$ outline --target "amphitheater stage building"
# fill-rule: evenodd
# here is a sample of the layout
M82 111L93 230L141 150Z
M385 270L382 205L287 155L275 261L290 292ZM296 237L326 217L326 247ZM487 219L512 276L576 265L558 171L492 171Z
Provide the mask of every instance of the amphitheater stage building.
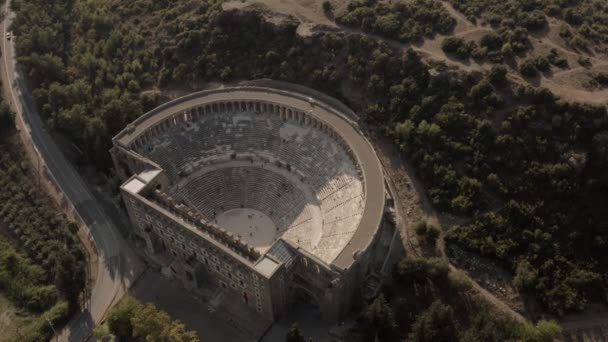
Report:
M354 114L336 100L326 97L322 99L300 92L253 86L242 86L194 93L164 104L137 119L114 138L111 152L117 172L122 179L121 193L132 224L132 235L149 256L161 263L165 271L192 291L214 287L241 301L253 313L271 321L293 305L304 302L315 307L329 320L337 320L347 314L354 303L364 297L369 279L378 279L380 272L387 268L387 253L397 233L392 220L384 219L390 211L390 195L386 189L381 165L372 147L358 128Z

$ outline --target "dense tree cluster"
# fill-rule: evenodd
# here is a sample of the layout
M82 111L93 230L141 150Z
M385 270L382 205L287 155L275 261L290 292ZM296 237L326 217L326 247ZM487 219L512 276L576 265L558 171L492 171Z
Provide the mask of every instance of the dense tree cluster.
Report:
M336 18L337 22L346 26L359 28L365 32L376 34L403 42L410 42L419 40L425 37L432 36L437 33L446 34L451 33L455 26L456 22L443 7L439 2L428 0L381 2L374 0L357 0L349 3L346 13Z
M35 312L40 312L49 308L59 300L59 292L55 286L47 283L48 280L44 270L39 266L32 264L30 260L18 254L7 242L0 240L0 289L15 303L19 306Z
M76 234L77 229L76 225L67 221L48 205L45 198L40 196L39 188L25 167L21 158L8 143L0 145L0 185L3 190L0 194L0 217L9 232L19 243L22 248L33 261L44 269L44 280L55 285L70 304L72 310L78 308L79 296L85 284L85 258Z
M123 35L113 29L111 18L103 11L99 11L92 2L65 0L55 1L31 0L14 0L11 5L17 14L13 29L19 38L16 44L19 62L26 71L35 88L34 96L41 112L46 115L51 127L58 130L74 140L84 151L86 155L101 168L106 169L110 166L111 160L107 152L111 145L111 137L131 121L141 114L144 109L139 97L140 83L149 82L150 75L142 73L144 67L152 63L137 47L141 47L143 37L133 32ZM69 32L72 15L76 12L80 16ZM130 59L128 63L120 63L126 58ZM64 44L72 37L69 45Z
M153 304L148 303L144 304L132 297L126 296L109 312L107 320L108 330L101 328L96 329L95 334L98 339L102 341L112 341L112 335L122 341L131 341L136 342L140 341L153 342L198 342L199 339L195 331L188 331L183 323L171 319L169 315L165 312L156 308Z
M28 258L17 252L13 246L6 241L4 237L0 235L0 291L10 299L16 306L33 314L35 318L24 327L20 333L24 341L44 341L49 339L53 333L49 323L59 326L65 322L69 315L68 303L63 300L57 287L50 282L44 269L34 263Z
M442 49L447 54L452 54L461 59L465 60L471 57L477 60L482 60L486 59L493 63L502 63L506 61L510 61L516 54L520 54L528 50L531 46L525 30L521 28L517 28L513 30L503 28L486 34L480 38L479 44L474 41L467 41L462 38L453 36L447 37L442 41Z
M447 263L440 258L422 259L404 258L396 267L393 273L396 283L391 287L384 290L378 297L371 301L359 319L360 341L409 341L413 342L436 341L496 341L513 340L521 335L519 325L498 314L492 314L487 304L471 298L470 285L465 279L450 272Z
M603 171L608 165L608 128L605 108L563 102L546 90L512 85L506 80L504 67L494 67L488 75L455 73L426 65L412 49L404 54L369 36L345 33L320 33L305 40L296 34L297 23L287 20L279 24L270 24L255 12L220 11L217 2L210 2L194 9L185 1L79 1L73 6L68 1L19 0L28 11L23 17L51 15L58 3L65 3L71 18L41 20L42 23L66 20L63 25L44 25L22 19L17 42L23 56L27 55L26 41L40 39L38 31L71 27L74 38L68 51L53 50L64 65L65 73L45 73L47 64L25 64L33 78L43 74L45 79L39 80L36 93L39 104L55 127L66 131L85 148L104 152L90 154L98 160L108 158L105 150L110 143L109 137L153 103L138 95L141 89L200 80L227 80L269 78L298 82L336 96L359 111L368 125L376 127L389 136L414 165L433 203L439 210L467 217L466 223L448 232L448 242L499 260L515 273L523 261L528 262L538 273L525 282L547 307L558 313L581 308L604 293L608 263L605 249L608 243L607 217L601 204L608 200L608 176ZM516 43L525 45L524 28L515 28L484 36L475 50L486 49L486 53L517 51ZM369 13L375 19L387 14L379 3L365 2L352 5L353 13ZM545 61L533 62L536 70L553 63L548 56ZM434 3L416 8L433 11ZM341 93L342 89L354 89L354 93ZM410 26L415 26L416 19L410 19Z

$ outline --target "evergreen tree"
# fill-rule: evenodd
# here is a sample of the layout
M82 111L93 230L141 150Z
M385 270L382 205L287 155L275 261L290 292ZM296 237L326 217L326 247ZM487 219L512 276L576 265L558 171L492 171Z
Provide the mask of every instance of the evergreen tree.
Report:
M430 306L430 307L420 314L412 326L407 339L408 342L444 342L453 341L457 339L457 331L456 322L454 316L453 309L448 305L443 304L441 301L435 301Z
M365 319L370 329L369 332L370 336L376 337L381 341L389 340L393 334L396 327L393 311L382 294L380 294L368 307L365 313Z

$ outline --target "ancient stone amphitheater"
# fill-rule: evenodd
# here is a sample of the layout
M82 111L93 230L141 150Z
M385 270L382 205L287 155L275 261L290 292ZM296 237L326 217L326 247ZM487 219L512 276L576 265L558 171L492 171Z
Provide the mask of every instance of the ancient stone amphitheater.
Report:
M261 87L236 87L197 93L169 102L144 115L115 137L112 152L117 170L125 182L121 188L136 236L145 241L148 253L172 256L170 266L175 276L195 288L208 281L229 291L236 290L252 308L271 319L291 303L295 292L301 293L323 311L327 305L336 306L336 300L350 302L341 292L354 293L351 285L345 283L348 278L356 279L372 265L366 259L380 227L385 207L385 190L381 166L371 146L360 133L350 111L337 101L327 98L323 101L301 93ZM259 291L261 277L269 291ZM221 269L238 270L241 278ZM311 268L313 277L302 277ZM348 271L356 264L360 265L357 271ZM345 310L338 308L334 316Z

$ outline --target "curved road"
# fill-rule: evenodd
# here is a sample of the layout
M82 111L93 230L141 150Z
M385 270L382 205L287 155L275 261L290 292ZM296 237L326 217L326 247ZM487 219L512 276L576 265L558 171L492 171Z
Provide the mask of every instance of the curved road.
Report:
M13 40L6 39L6 33L14 14L6 8L0 31L0 37L3 41L0 62L2 70L1 76L9 102L18 119L41 156L48 171L80 218L87 226L97 248L99 264L96 280L85 309L77 314L58 335L60 341L85 341L90 337L94 326L101 321L107 311L126 291L132 282L143 270L143 264L120 234L113 222L105 213L102 206L94 197L86 184L64 156L52 139L37 111L32 97L25 82L16 65Z

